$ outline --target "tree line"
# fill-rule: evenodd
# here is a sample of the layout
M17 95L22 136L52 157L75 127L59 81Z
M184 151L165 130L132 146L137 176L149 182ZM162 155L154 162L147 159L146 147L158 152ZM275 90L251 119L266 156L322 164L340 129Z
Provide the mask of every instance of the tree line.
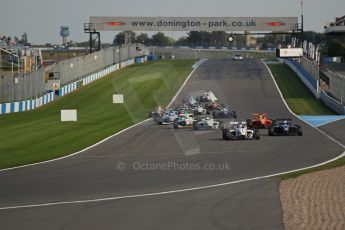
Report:
M245 35L232 35L235 39L231 44L228 40L229 34L223 31L208 32L192 31L185 36L175 39L167 36L161 32L154 34L151 37L145 33L136 34L135 32L128 32L131 38L131 42L140 43L150 46L188 46L195 47L199 46L208 47L210 46L215 47L245 47ZM345 56L345 42L338 38L331 37L321 33L310 31L305 31L299 39L302 43L305 40L321 47L322 49L322 53L331 56ZM289 34L284 35L282 34L265 34L267 35L256 36L256 45L263 49L276 47L280 45L285 47L292 43L293 36ZM120 32L114 38L113 45L121 45L125 43L125 32Z

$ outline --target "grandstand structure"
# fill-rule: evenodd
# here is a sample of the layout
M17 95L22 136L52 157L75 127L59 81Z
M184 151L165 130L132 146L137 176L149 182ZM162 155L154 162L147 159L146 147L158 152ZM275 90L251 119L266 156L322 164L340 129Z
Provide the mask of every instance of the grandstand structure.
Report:
M334 22L329 23L328 25L324 27L325 31L325 34L330 35L336 36L338 38L344 42L345 42L345 15L341 17L336 17Z
M329 62L324 62L320 71L320 78L328 85L327 93L333 98L343 105L345 105L345 63L344 57L328 57ZM335 39L345 43L345 15L341 17L336 17L334 21L329 23L324 27L324 31L327 36L327 40L330 41L335 40Z

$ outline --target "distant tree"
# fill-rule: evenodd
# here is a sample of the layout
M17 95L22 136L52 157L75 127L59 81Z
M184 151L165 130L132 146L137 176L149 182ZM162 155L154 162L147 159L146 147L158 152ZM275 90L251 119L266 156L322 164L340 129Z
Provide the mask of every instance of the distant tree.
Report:
M125 32L122 32L118 33L115 37L113 41L113 45L121 45L125 44ZM136 35L135 32L130 31L129 34L130 32L130 36L132 40L132 41L136 41L135 40Z
M16 35L13 39L16 44L20 43L20 41Z
M84 42L80 42L76 43L76 46L79 47L89 47L89 41L82 41Z
M207 32L192 31L187 34L187 40L186 40L189 45L194 46L208 46L210 42L209 35L209 33Z
M245 36L243 35L234 35L233 34L234 40L231 45L234 47L241 48L239 47L244 47L245 45Z
M223 31L214 31L208 34L208 39L210 43L210 45L218 47L226 45L227 47L228 43L227 39L228 35Z
M312 31L304 31L303 34L302 39L307 41L310 42L311 42L315 45L320 44L326 42L326 35L323 33L319 33Z
M172 45L174 41L173 40L173 39L168 37L163 34L165 33L159 32L155 34L152 37L152 45L159 46L165 46Z
M176 45L183 46L184 46L188 45L187 38L186 36L184 36L180 37L176 42Z
M114 39L113 42L114 45L121 45L125 43L125 36L124 32L121 32L117 34Z
M20 42L24 45L28 45L28 36L26 32L24 32L21 37L21 41Z
M147 45L151 45L151 40L148 35L149 34L144 33L140 33L142 34L137 35L135 39L135 40L137 43L141 43Z
M328 46L328 56L345 56L345 48L344 44L337 40L335 40L331 42Z

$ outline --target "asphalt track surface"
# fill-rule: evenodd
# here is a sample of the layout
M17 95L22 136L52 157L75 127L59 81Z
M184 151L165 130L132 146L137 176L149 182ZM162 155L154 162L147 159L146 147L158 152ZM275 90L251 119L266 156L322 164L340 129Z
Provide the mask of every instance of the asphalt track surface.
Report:
M241 180L273 174L305 167L323 162L340 155L343 151L341 147L327 138L315 129L294 118L296 122L303 125L304 136L300 137L269 137L266 130L261 130L261 140L235 141L223 141L219 130L215 131L195 132L188 130L175 130L168 126L159 126L147 121L103 143L80 154L54 162L13 170L0 172L0 225L2 229L238 229L283 229L282 213L278 189L279 180L275 178L256 180L210 188L140 197L80 203L72 203L77 201L145 194L177 190ZM240 119L245 119L255 112L267 112L271 118L293 117L283 103L271 77L264 65L253 58L237 62L230 60L208 60L195 72L177 98L177 102L186 96L211 89L223 103L230 105L236 110ZM70 203L25 208L5 209L1 208L70 201ZM335 124L329 124L325 129L341 136ZM148 170L149 165L155 164L156 168ZM164 169L158 169L159 165L169 167ZM140 165L146 169L137 169Z

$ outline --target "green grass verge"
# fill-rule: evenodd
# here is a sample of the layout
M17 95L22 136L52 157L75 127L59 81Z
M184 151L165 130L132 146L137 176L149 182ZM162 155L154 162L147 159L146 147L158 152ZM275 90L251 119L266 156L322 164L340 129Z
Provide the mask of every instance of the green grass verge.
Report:
M315 172L329 169L337 167L344 166L345 164L345 157L343 157L339 159L330 163L326 164L325 165L314 168L309 169L296 172L287 174L285 174L279 177L283 180L292 179L300 176L305 174Z
M279 60L276 58L267 58L263 60L265 61L263 62L274 62L279 63Z
M91 84L81 88L75 92L65 96L50 104L34 111L2 115L0 117L0 169L49 160L70 154L93 144L121 130L147 118L148 112L158 105L167 105L191 71L193 60L176 60L174 61L161 61L135 65L120 70ZM78 122L60 122L60 109L78 109ZM115 92L124 94L125 104L112 104L112 96Z
M297 114L310 115L335 115L337 114L330 109L321 101L315 98L312 93L308 90L304 84L298 77L289 67L282 64L268 64L269 67L284 97L292 111ZM304 174L328 169L345 165L345 157L325 165L309 169L287 174L281 176L279 177L283 180L295 178Z
M336 113L325 105L322 101L314 97L314 96L304 84L292 70L287 66L283 64L268 64L269 67L285 99L291 110L295 113L299 115L336 115Z

